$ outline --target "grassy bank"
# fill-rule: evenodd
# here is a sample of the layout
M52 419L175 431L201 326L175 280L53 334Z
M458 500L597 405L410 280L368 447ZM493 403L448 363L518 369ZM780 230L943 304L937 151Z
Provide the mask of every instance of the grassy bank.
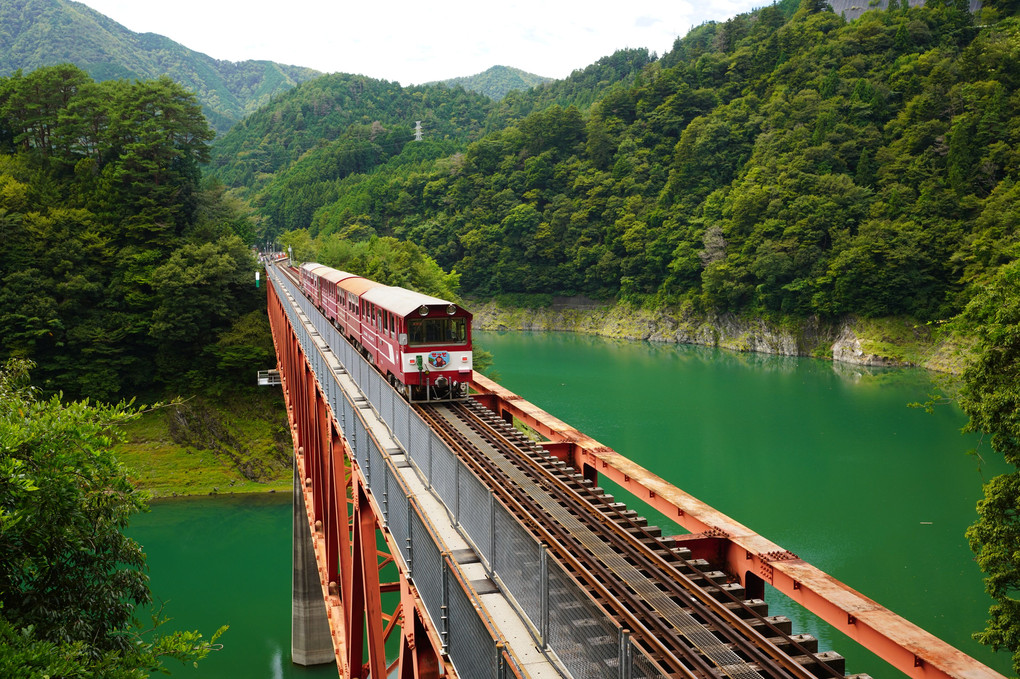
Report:
M202 494L291 491L292 446L282 392L277 388L251 388L218 397L194 396L180 403L151 411L125 427L126 441L116 447L117 454L136 486L150 493L154 498Z

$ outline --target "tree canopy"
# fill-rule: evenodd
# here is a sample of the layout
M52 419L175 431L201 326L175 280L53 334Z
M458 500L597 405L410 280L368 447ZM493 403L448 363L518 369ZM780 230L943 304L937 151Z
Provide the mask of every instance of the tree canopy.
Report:
M167 77L152 81L110 81L97 83L75 66L59 65L0 79L0 234L6 249L0 264L0 358L23 357L38 362L39 385L48 391L108 399L154 387L182 384L187 374L216 376L218 361L205 350L238 319L256 308L262 298L254 288L255 262L248 247L256 234L248 215L215 183L201 181L201 164L207 161L212 133L193 96ZM198 326L185 327L192 302L211 313ZM208 299L223 300L210 308Z
M974 358L965 371L959 402L969 419L967 430L988 434L990 447L1014 467L1020 466L1020 314L1020 261L1014 261L1002 267L989 285L976 295L955 323L961 331L977 337ZM1020 470L994 477L985 487L985 497L978 505L978 521L968 530L967 537L985 575L986 592L994 599L987 629L975 637L996 649L1004 648L1014 653L1014 670L1020 674L1020 561L1017 557L1020 552Z
M265 165L254 204L274 225L359 238L388 235L420 244L444 269L460 271L466 294L547 293L670 303L689 302L700 308L751 313L828 316L905 314L925 321L952 317L1000 264L1014 257L1019 128L1016 51L1020 20L985 9L979 28L966 8L939 2L916 8L897 3L848 22L817 4L786 2L695 29L660 59L632 51L615 54L565 80L509 95L487 114L484 135L460 133L452 150L415 142L356 167L333 161L324 173L309 166L326 157L316 150L290 164ZM246 162L244 153L235 168L230 161L217 171L227 176ZM263 135L265 158L281 151ZM432 148L442 156L401 157Z

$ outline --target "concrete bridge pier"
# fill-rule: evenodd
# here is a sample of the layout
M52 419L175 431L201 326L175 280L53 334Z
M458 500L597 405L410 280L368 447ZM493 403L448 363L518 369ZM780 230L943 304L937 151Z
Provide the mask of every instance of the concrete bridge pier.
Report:
M335 659L334 650L306 510L303 491L299 479L300 473L295 459L293 498L293 572L292 595L292 663L304 666L332 663Z

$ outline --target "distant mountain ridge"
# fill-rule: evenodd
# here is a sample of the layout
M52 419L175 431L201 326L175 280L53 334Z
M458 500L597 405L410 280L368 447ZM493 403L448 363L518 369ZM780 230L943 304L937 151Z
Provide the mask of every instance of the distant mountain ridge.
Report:
M95 10L73 0L3 0L0 4L0 75L8 75L19 69L30 71L43 66L69 62L85 70L96 80L123 79L151 79L165 74L196 94L210 123L220 134L238 121L270 101L273 96L321 74L313 69L255 60L236 62L218 60L190 49L166 37L151 33L135 33Z
M434 84L439 81L451 87L460 86L467 90L488 96L495 101L499 101L511 91L518 90L527 90L538 85L553 81L554 79L534 74L512 67L498 65L490 68L483 72L470 76L447 79L425 84Z

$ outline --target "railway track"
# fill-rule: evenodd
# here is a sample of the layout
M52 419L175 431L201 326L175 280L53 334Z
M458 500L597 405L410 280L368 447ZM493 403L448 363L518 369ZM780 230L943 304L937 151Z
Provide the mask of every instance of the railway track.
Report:
M689 559L689 552L661 539L635 512L616 502L483 407L473 402L418 406L418 412L507 507L546 546L550 554L577 580L587 587L597 604L629 631L636 644L668 676L692 678L730 677L734 679L843 677L842 658L835 654L817 654L814 638L790 634L789 621L764 615L764 602L746 602L722 572L706 570L707 562Z

